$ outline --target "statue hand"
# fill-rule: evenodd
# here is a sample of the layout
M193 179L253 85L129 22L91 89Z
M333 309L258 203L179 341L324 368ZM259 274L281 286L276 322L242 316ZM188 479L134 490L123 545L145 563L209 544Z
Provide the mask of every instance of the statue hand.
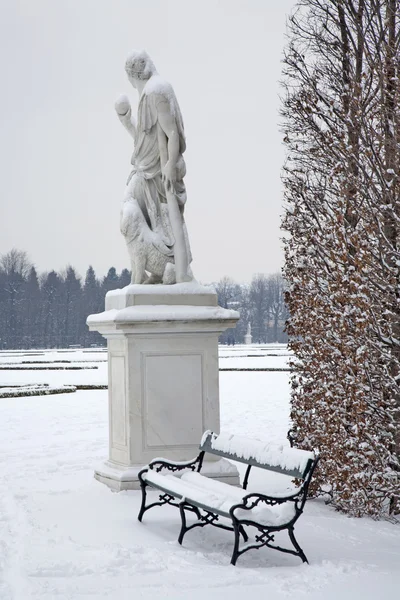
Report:
M177 178L176 175L176 166L172 165L169 160L164 167L162 175L162 180L164 184L167 191L175 194L175 183Z
M131 107L130 104L128 97L125 95L121 95L117 100L115 103L115 109L116 111L119 116L123 116L127 114Z

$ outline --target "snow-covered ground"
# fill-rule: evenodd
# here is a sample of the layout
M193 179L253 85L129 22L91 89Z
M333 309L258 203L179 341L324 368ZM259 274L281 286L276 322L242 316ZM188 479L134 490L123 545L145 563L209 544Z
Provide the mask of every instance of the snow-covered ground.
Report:
M48 384L52 386L65 385L102 385L107 384L107 351L103 349L82 349L77 350L68 350L4 351L0 352L0 386L31 384ZM2 370L6 367L10 370Z
M180 525L179 512L170 507L157 508L146 514L141 525L137 520L140 492L113 493L92 478L94 465L107 457L107 391L97 390L50 396L0 399L0 600L17 600L150 599L203 600L252 598L326 600L368 599L394 600L400 596L400 528L390 523L346 518L320 501L309 501L296 529L298 539L311 563L304 566L299 559L267 549L249 552L240 558L235 568L229 564L233 541L231 533L209 527L188 532L181 548L176 541ZM288 372L228 372L220 372L222 430L285 444L289 420ZM0 384L45 382L57 385L106 381L106 363L96 362L106 358L105 353L76 351L62 354L50 352L40 356L25 356L22 360L78 360L74 364L99 366L98 370L58 371L0 371ZM285 367L285 347L221 348L221 368L227 363L249 365L242 355L263 354L260 358L248 357L248 361L260 361L263 367L275 366L275 358ZM0 363L20 361L1 352ZM257 472L253 478L261 483L265 473Z

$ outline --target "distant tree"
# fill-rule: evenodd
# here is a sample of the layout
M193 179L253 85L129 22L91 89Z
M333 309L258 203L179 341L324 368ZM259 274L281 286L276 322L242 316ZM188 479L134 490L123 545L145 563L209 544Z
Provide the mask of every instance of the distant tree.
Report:
M228 277L223 277L215 286L216 291L218 296L218 304L224 308L228 308L230 302L235 301L236 297L238 293L238 284L232 279Z
M127 286L130 285L131 281L131 272L127 269L126 268L121 271L121 273L119 277L119 287L122 288Z
M102 302L103 298L100 289L100 284L96 277L95 271L91 265L87 270L83 287L83 300L85 319L89 314L93 314L105 309Z
M244 338L247 331L249 320L250 322L250 309L249 286L244 284L239 286L239 291L237 295L238 304L234 308L239 312L240 318L236 326L235 331L235 338L238 343L244 343Z
M267 342L267 332L269 325L269 320L270 316L269 312L270 306L269 285L267 277L262 274L258 274L253 277L250 285L249 294L250 311L251 319L253 342L259 343L263 343Z
M3 288L2 299L2 331L3 347L18 348L22 347L24 343L23 327L24 321L24 303L23 299L24 295L24 284L27 276L32 266L26 252L14 248L6 254L0 256L0 270Z
M287 308L284 298L285 287L283 277L278 273L271 275L258 274L254 276L250 285L240 285L230 278L224 277L215 285L218 295L219 306L236 310L241 314L235 329L226 330L220 337L220 344L229 342L244 343L249 321L252 326L252 337L254 343L278 342L287 342L287 335L283 332L287 315Z
M64 348L72 344L76 344L79 340L81 315L81 298L82 290L80 280L77 276L73 267L68 266L62 282L62 292L60 300L60 320L62 324L62 334L61 343Z
M90 346L91 344L104 345L105 342L103 337L97 332L90 332L86 324L86 320L89 315L98 313L104 311L104 296L101 287L100 282L97 280L95 272L92 266L87 269L82 295L82 329L81 340L82 344Z
M117 273L115 267L111 267L108 271L107 275L103 278L102 285L102 291L104 295L109 291L116 289L118 289L119 285L119 278Z
M15 273L19 274L24 280L28 275L32 266L32 264L28 256L27 252L13 248L7 253L0 256L0 270L7 275L11 275Z
M7 336L8 332L7 331L6 308L6 276L4 272L0 268L0 349L6 348L8 340Z
M60 277L55 271L51 271L47 276L41 288L42 303L43 307L42 317L40 325L40 329L42 336L42 346L48 348L61 347L62 343L62 337L64 330L64 325L62 317L60 313L60 308L62 301L62 291L63 283Z
M235 310L239 310L241 295L241 287L232 279L228 277L223 277L215 286L218 297L218 304L222 307L227 309L228 308ZM220 343L224 343L234 344L236 341L236 329L230 328L221 335L219 339Z
M23 312L24 324L23 331L24 347L29 348L40 346L41 341L40 332L41 311L42 307L41 302L41 296L39 282L36 270L34 266L32 266L24 283L23 303L24 305Z
M276 273L268 277L268 293L269 297L268 304L269 313L271 321L271 330L270 341L274 343L282 341L284 337L282 330L287 317L287 310L284 297L285 291L285 283L281 273Z

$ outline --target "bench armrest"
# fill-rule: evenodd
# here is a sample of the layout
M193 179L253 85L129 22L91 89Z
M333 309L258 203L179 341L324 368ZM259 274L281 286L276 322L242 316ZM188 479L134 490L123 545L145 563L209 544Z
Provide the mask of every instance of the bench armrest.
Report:
M204 452L202 450L197 457L191 460L187 461L173 461L168 459L160 458L156 458L151 460L148 465L139 472L138 476L140 481L142 481L141 475L146 472L150 470L155 470L157 473L165 469L166 470L174 472L183 470L188 469L199 472L201 468L204 456Z
M234 512L239 509L244 510L250 510L256 507L259 503L263 503L270 506L273 506L277 504L283 504L289 501L293 501L296 507L296 513L298 510L298 500L303 491L304 490L300 489L292 494L285 496L270 496L265 494L259 493L250 493L243 497L242 502L239 503L231 507L230 511L231 517L235 517Z
M276 504L280 504L285 502L289 500L293 500L299 496L302 492L302 488L300 488L293 493L283 496L272 496L265 494L254 492L250 493L243 497L243 502L249 501L253 498L262 500L267 503Z
M165 469L173 471L178 471L186 469L196 465L200 462L200 453L197 457L188 461L173 461L168 459L160 458L156 458L150 461L148 467L157 471L158 472L165 468Z

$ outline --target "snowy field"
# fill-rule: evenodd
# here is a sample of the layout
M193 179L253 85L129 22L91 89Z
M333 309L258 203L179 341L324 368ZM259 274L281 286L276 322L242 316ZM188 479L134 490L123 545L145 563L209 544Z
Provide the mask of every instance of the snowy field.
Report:
M240 600L248 598L327 600L367 599L394 600L400 595L400 527L389 523L345 518L320 501L309 501L296 529L298 539L311 563L304 566L299 559L264 548L241 556L236 567L229 565L233 541L232 533L211 528L199 529L187 533L181 548L176 541L180 526L179 512L171 507L156 508L145 515L143 524L137 522L140 492L113 493L93 479L93 467L107 457L107 390L91 390L59 395L0 399L0 600L50 600L113 599ZM286 433L289 427L289 396L288 373L283 371L232 371L220 372L222 430L287 444ZM65 384L105 384L107 380L106 353L98 349L90 351L0 352L0 386L32 383ZM221 348L220 368L286 368L288 356L285 346L237 346L233 348ZM71 370L42 370L45 365L62 367L73 366L98 368ZM261 483L264 475L260 470L254 478Z

